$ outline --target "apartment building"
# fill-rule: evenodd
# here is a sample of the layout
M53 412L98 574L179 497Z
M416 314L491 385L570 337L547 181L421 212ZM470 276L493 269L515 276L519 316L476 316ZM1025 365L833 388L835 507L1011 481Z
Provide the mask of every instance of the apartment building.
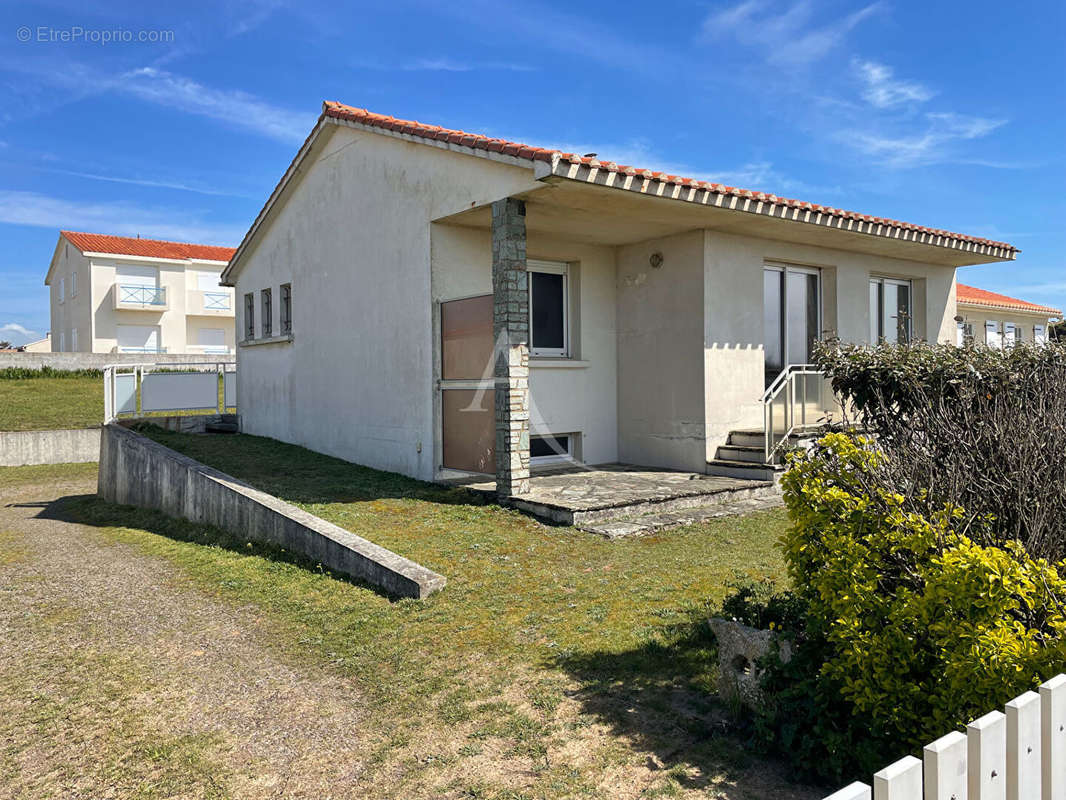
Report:
M220 274L234 252L232 248L98 234L61 231L45 281L50 290L52 352L231 354L235 352L234 289L219 285Z

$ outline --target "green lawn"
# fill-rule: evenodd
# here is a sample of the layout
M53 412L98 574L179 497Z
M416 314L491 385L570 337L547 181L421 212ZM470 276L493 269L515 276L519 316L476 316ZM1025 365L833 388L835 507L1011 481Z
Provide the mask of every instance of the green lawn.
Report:
M15 379L0 378L0 431L24 430L71 429L102 425L104 411L102 377L73 377L42 377Z
M775 543L787 521L781 510L721 519L638 539L612 542L573 529L546 527L516 512L478 503L462 490L439 487L368 469L257 436L185 436L151 428L151 437L446 575L448 587L425 601L394 600L218 531L87 498L69 502L72 518L105 528L109 535L176 563L204 590L253 607L278 626L294 656L322 661L357 680L376 716L367 726L376 732L378 768L413 796L502 797L638 796L685 796L735 784L729 798L809 796L768 786L762 765L722 728L729 715L713 695L717 656L705 620L738 574L784 580L784 565ZM525 763L519 789L504 767L484 769L485 753Z

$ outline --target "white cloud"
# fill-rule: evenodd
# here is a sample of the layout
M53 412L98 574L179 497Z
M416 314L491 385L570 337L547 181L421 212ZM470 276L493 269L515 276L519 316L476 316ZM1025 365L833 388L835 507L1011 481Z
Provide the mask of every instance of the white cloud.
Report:
M158 188L172 189L212 196L241 197L249 197L247 195L221 190L210 187L194 185L177 181L160 180L148 178L131 178L114 176L56 168L49 168L41 167L41 171L72 176L98 181Z
M893 70L888 66L872 61L853 59L852 66L861 82L866 84L861 96L876 108L887 109L907 103L917 103L926 102L934 96L934 92L920 83L895 79Z
M870 3L828 25L818 25L813 3L809 0L799 0L781 10L782 5L764 0L745 0L737 5L720 9L705 17L702 29L705 36L711 38L731 37L743 45L760 50L767 61L780 65L802 65L818 61L843 42L851 30L881 9L881 2Z
M983 138L1007 122L1002 119L993 119L941 112L925 114L926 126L921 133L892 136L861 131L848 131L840 137L862 152L879 159L886 165L896 167L912 167L933 164L956 159L952 147L960 142Z
M235 127L247 129L286 143L300 143L306 138L314 121L315 115L279 108L243 91L214 89L187 78L150 67L146 67L123 74L112 83L113 88L147 102L216 120Z
M0 326L0 338L8 339L11 334L18 339L29 341L40 338L40 334L17 323L10 322ZM15 341L16 344L21 344L21 341Z
M147 237L209 244L234 245L243 237L246 228L236 225L221 225L205 221L189 212L162 208L148 208L130 203L90 202L77 202L26 191L0 190L0 223L60 229L71 229L131 236L141 235Z
M534 67L519 63L496 61L477 62L473 61L457 61L446 57L429 59L423 58L402 65L398 68L403 71L431 71L454 72L491 71L504 71L525 72L534 71ZM383 65L381 68L390 68Z

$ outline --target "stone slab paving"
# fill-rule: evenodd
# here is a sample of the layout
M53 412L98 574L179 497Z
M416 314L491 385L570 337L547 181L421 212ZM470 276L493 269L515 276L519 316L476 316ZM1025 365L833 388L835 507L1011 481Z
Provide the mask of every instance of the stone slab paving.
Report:
M644 514L631 517L615 517L604 520L579 523L575 527L585 531L595 533L610 539L616 539L643 535L667 528L698 523L721 517L739 515L783 506L783 499L775 493L683 509Z
M659 502L769 486L769 482L738 479L620 464L605 464L586 467L571 467L536 473L530 478L530 491L519 498L523 501L576 512L618 508L652 502ZM471 490L495 495L495 480L462 483Z

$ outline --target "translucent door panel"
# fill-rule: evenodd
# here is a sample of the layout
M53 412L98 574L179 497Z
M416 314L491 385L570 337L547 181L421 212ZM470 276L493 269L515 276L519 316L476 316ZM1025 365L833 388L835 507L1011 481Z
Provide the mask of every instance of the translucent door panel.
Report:
M494 393L492 389L449 389L442 391L443 467L453 469L481 473L495 473L494 442L495 438Z
M442 379L447 380L473 380L492 377L493 345L493 295L485 295L441 303Z

